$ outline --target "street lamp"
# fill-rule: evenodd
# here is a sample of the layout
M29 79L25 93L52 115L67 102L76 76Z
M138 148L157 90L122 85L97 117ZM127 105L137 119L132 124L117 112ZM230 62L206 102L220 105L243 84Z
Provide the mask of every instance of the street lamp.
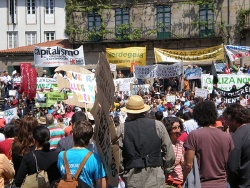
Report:
M227 37L227 43L229 46L230 33L230 32L232 28L232 27L229 23L226 25Z

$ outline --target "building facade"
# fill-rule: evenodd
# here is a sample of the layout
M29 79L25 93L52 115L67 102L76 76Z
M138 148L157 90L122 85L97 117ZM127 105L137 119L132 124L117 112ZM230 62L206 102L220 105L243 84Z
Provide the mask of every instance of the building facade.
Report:
M142 47L147 47L147 65L155 63L153 48L157 48L183 50L193 50L216 46L222 44L230 44L235 45L250 46L250 0L206 0L202 1L188 0L110 0L103 0L101 3L97 0L90 1L74 0L67 0L65 5L66 25L62 25L57 28L66 33L73 48L77 48L83 44L86 64L97 64L99 52L105 52L106 48L119 48L139 46ZM0 60L6 62L6 56L13 54L11 51L0 51ZM205 68L210 68L211 62L201 62L199 63L191 62L184 64L197 64ZM7 61L7 66L20 61L16 53L12 59ZM250 64L250 58L244 58L240 63L246 63ZM226 55L223 61L227 61Z
M0 10L1 14L0 19L1 26L0 35L1 37L0 50L15 48L22 46L26 46L58 39L65 39L66 37L64 30L66 25L65 16L65 0L0 0Z

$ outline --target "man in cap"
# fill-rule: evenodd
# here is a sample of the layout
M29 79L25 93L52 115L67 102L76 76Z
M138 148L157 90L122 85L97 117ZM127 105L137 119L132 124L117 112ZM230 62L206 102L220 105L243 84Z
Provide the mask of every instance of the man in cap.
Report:
M232 138L235 146L233 150L231 151L228 162L228 166L227 170L228 180L231 188L238 187L250 187L250 131L250 114L248 110L239 104L233 104L228 106L223 113L223 117L225 125L229 126L229 130L232 134Z
M122 143L120 143L122 148L123 165L125 173L123 177L127 187L130 188L132 187L137 188L150 188L154 187L161 188L166 187L165 182L165 176L167 177L169 172L174 168L175 157L171 142L169 136L165 127L160 121L146 118L146 113L150 108L150 106L144 104L143 97L136 95L130 97L125 107L121 108L122 112L127 112L127 118L124 125L119 126L118 135L122 135Z

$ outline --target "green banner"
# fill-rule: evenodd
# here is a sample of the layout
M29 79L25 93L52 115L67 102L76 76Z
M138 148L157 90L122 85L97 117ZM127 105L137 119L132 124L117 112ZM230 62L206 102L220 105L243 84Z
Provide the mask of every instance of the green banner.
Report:
M64 93L54 92L50 92L46 94L46 106L49 107L52 105L56 104L59 99L60 101L64 100Z

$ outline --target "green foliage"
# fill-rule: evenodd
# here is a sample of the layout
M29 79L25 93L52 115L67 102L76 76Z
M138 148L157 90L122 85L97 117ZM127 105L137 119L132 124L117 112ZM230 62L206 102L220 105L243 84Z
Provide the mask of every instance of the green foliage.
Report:
M120 24L117 28L116 36L115 40L121 41L122 40L126 40L131 41L136 39L140 39L142 36L142 32L140 28L134 28L132 24Z
M245 21L246 16L250 14L250 9L241 9L240 11L239 9L238 16L238 24L240 31L240 32L244 29Z

